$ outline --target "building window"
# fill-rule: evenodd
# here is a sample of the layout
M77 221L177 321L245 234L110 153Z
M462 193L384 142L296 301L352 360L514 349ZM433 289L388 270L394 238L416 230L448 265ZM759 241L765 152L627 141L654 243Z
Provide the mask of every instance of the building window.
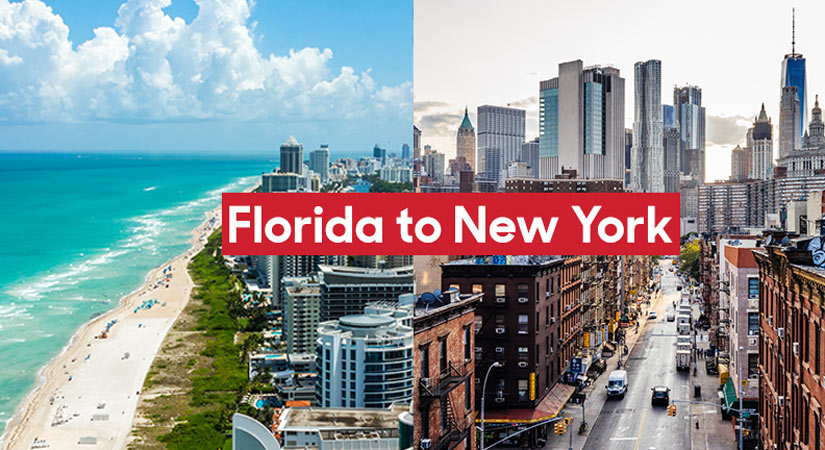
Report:
M466 361L470 360L472 355L471 350L471 336L470 327L465 327L464 332L464 358Z
M506 289L505 284L496 284L495 287L495 296L498 297L505 297L506 295Z
M461 291L460 290L460 285L456 284L450 284L449 287L449 289L453 289Z
M759 297L759 279L751 276L748 280L748 299L755 299Z
M759 334L759 314L756 312L748 313L748 335L754 336Z
M440 373L443 374L447 371L448 364L447 347L447 341L446 337L441 339L439 343L440 345L439 363L440 367Z
M421 349L420 362L420 366L421 370L420 375L421 378L430 378L429 359L429 344Z
M472 284L472 293L474 294L478 294L483 292L482 285L483 284Z
M528 315L524 314L519 314L518 317L518 334L526 334L528 333L529 323L529 319Z
M759 360L759 353L748 353L748 378L757 378L759 375L759 366L758 368Z
M529 288L527 284L518 284L517 289L518 297L528 298L528 296Z
M518 401L528 401L528 379L518 379Z
M475 315L474 318L474 331L477 335L479 333L482 327L483 321L482 317L479 315Z

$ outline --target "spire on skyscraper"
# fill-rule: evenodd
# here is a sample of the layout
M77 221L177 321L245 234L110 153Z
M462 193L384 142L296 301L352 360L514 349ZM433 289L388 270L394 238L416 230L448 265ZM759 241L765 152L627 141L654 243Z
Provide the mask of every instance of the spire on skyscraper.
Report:
M468 110L466 106L465 107L465 114L463 119L459 128L462 129L473 129L473 126L468 116Z
M792 8L792 54L795 54L795 8Z

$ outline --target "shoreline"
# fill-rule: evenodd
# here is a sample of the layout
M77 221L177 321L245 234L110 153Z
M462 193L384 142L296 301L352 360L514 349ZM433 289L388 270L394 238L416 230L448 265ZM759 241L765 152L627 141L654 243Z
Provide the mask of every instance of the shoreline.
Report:
M186 268L192 258L203 249L208 236L221 226L221 210L219 205L205 213L205 219L191 231L190 247L182 253L149 271L140 286L122 297L112 309L90 319L79 327L59 353L38 370L37 383L16 409L7 423L0 440L1 448L66 448L78 446L80 439L97 442L95 448L122 448L127 444L134 420L138 399L150 367L164 339L189 301L194 284ZM116 320L106 338L97 338L111 320ZM258 188L256 184L243 191L248 192Z

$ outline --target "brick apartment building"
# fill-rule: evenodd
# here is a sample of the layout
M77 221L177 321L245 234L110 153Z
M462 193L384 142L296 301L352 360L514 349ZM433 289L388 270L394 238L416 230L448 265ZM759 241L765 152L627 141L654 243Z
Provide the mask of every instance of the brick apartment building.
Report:
M474 348L475 334L473 329L475 308L483 294L479 293L461 295L458 290L447 290L439 297L431 296L417 299L413 321L415 333L413 354L415 363L414 378L414 449L421 449L421 440L429 439L431 450L474 450L475 433L474 428L475 415L474 398Z
M573 392L573 387L559 382L580 345L581 327L580 293L581 287L581 257L524 256L498 257L465 258L442 265L442 289L457 289L462 292L484 293L476 309L474 326L476 334L475 353L476 393L481 394L484 375L495 361L502 365L491 370L486 392L485 426L490 431L485 438L487 442L506 435L506 431L496 431L496 427L508 427L533 423L556 415ZM538 428L521 436L521 445L534 445L546 431ZM480 409L480 395L476 395L476 408Z
M825 448L825 342L823 330L825 315L825 270L813 266L810 252L772 246L753 251L759 268L760 350L759 364L760 376L760 430L761 448L821 450Z

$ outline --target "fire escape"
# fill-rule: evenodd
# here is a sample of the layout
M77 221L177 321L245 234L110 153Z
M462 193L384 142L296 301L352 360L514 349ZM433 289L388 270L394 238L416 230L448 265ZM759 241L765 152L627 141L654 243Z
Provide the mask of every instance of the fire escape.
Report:
M450 361L446 369L440 373L437 379L427 378L421 378L419 389L421 401L420 407L423 409L437 401L442 415L442 427L438 439L433 441L433 450L452 450L467 437L471 427L466 423L466 419L462 417L457 417L451 394L457 387L465 383L470 373L464 373L462 366L456 367Z

